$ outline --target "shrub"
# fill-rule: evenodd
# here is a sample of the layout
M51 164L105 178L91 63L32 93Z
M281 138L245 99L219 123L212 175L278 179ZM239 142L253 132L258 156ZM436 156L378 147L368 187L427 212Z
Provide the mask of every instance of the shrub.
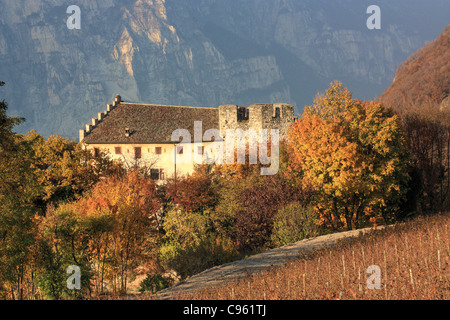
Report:
M198 244L204 236L213 231L212 223L208 212L200 213L186 211L180 210L182 209L171 208L164 217L163 226L165 233L166 242L182 244L186 246L194 246Z
M234 242L227 238L215 238L211 235L204 238L196 244L188 246L184 246L176 243L172 244L167 244L161 247L160 254L160 258L165 267L175 270L183 279L198 273L209 268L239 259L239 253Z
M236 247L233 241L224 236L219 236L214 227L213 218L209 212L199 213L173 209L169 210L164 220L165 242L161 247L159 251L159 258L162 265L167 268L173 269L184 278L214 266L233 260L238 254Z
M259 183L245 189L242 193L239 199L240 208L237 212L235 227L235 235L242 251L258 249L269 244L273 226L273 219L278 210L282 207L294 201L298 201L306 204L309 200L309 191L292 185L280 174L270 176L265 176L261 177Z
M319 232L319 229L317 223L317 218L316 214L311 206L305 206L297 202L293 202L288 205L279 209L274 218L274 224L271 239L273 246L278 247L299 241L306 238L317 236Z
M158 291L162 290L171 286L173 282L172 278L161 276L163 275L158 274L156 275L147 275L147 277L140 283L140 287L139 291L142 293L145 292L151 292L152 294Z

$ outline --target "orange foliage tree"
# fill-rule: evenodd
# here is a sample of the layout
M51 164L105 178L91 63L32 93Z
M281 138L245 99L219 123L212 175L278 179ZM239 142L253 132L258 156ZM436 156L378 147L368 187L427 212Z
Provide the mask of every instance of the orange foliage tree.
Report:
M36 221L39 230L38 263L42 269L40 273L49 275L49 279L54 282L55 276L63 274L67 265L74 264L78 266L84 266L83 275L91 273L94 291L97 295L107 291L115 293L126 293L129 272L139 264L147 262L153 258L152 254L156 254L155 249L159 232L159 222L157 214L160 207L160 202L157 196L155 183L150 179L142 177L136 172L131 172L122 176L109 176L99 182L85 195L77 201L61 205L57 208L48 210L45 217L37 216ZM58 264L54 264L55 259L62 262ZM105 291L105 282L109 288Z
M313 106L307 107L299 120L295 122L289 133L289 146L290 166L303 183L312 186L315 191L315 200L321 223L338 230L358 228L363 221L375 222L383 218L386 222L392 219L400 202L404 197L407 182L409 178L407 171L409 156L397 116L392 111L385 108L379 103L354 100L349 90L336 81L331 84L325 95L318 95Z
M144 254L154 242L151 236L157 234L159 223L157 213L160 207L160 203L156 191L156 186L153 180L139 176L138 172L131 172L122 177L108 177L95 185L88 196L78 202L78 209L83 216L90 217L91 224L96 225L98 218L107 217L112 223L112 230L108 231L109 237L104 238L105 242L103 242L105 258L97 262L110 260L110 277L114 286L114 291L126 292L128 273L131 267L135 267L137 262L142 260ZM92 246L97 250L102 244L96 243L96 238L92 236Z

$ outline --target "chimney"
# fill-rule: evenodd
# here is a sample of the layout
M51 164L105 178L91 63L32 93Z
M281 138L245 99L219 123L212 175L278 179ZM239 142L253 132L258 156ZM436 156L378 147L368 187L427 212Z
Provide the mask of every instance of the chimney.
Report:
M101 121L103 119L104 115L104 113L103 112L99 112L98 115L98 121Z
M80 129L79 132L79 142L82 142L84 140L86 132L84 129Z
M125 128L125 136L128 137L130 136L130 129L129 128Z
M112 109L112 104L107 104L107 110L108 112L112 111L113 107Z
M94 118L92 118L92 126L96 126L98 123L98 119Z
M86 133L89 133L92 129L92 125L90 124L86 124Z
M115 103L116 101L118 105L121 101L122 103L121 97L118 93L115 97Z

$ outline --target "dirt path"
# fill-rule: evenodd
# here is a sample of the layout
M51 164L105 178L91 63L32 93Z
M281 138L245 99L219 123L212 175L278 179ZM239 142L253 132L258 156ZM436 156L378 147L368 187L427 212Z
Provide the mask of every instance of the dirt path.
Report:
M171 287L157 293L155 297L159 299L176 299L179 294L184 294L208 287L215 287L223 285L229 281L244 277L249 274L261 271L274 266L282 266L291 259L297 259L298 253L317 249L324 246L331 246L335 244L337 240L357 236L363 233L373 230L373 228L362 229L349 231L320 236L308 239L302 240L298 242L251 256L245 259L236 261L211 268L193 276Z

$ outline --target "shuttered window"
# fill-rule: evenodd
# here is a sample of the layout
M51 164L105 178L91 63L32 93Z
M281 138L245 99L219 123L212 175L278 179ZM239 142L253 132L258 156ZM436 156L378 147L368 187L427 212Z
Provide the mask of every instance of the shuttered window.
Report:
M134 148L135 154L135 159L140 159L141 157L141 147L136 147Z

